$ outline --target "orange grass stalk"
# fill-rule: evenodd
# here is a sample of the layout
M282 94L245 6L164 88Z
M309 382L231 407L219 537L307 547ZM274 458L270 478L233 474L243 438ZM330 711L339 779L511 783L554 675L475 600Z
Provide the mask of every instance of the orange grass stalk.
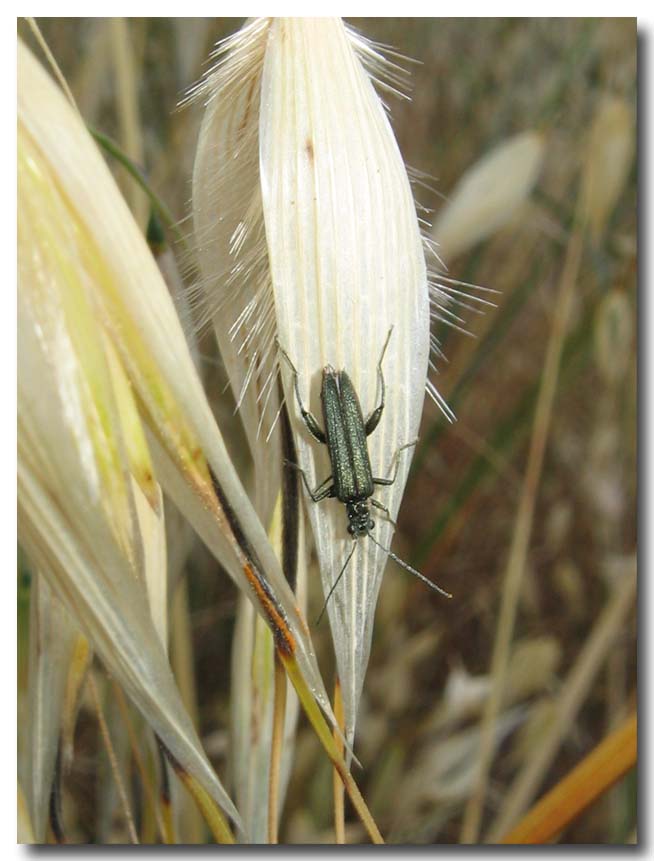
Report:
M568 825L617 781L637 764L637 718L634 713L598 745L562 780L535 805L524 817L500 842L504 844L541 844L550 842Z

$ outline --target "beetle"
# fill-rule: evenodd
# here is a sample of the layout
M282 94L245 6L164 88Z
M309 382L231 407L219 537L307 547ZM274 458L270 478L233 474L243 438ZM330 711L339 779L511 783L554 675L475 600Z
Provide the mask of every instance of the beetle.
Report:
M331 474L312 491L304 472L298 465L287 462L288 466L300 472L309 495L315 504L326 498L335 498L345 505L348 521L347 531L355 539L366 535L401 566L419 578L434 590L447 597L451 596L376 541L371 534L375 524L370 512L370 505L382 510L393 525L388 509L372 496L375 486L390 486L396 481L399 465L399 453L416 445L417 440L404 444L396 450L393 460L395 466L392 478L374 477L370 461L367 439L378 426L384 410L386 393L382 364L393 331L390 327L377 366L378 382L381 395L379 403L364 421L358 395L347 372L328 365L323 368L321 394L324 430L303 403L299 391L298 372L287 353L279 347L293 374L295 394L303 421L308 431L318 442L327 446L331 467ZM355 544L328 595L326 604L344 572L355 550Z

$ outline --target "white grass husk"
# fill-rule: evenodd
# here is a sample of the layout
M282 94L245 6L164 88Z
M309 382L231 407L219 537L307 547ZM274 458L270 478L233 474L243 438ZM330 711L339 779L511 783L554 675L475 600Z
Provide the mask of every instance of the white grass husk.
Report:
M601 100L595 114L584 150L583 186L582 191L584 210L591 237L598 244L627 180L634 157L636 130L634 110L625 100L611 96L604 96Z
M194 176L194 220L204 273L205 307L213 321L251 441L254 435L256 411L266 407L256 384L248 394L254 354L237 350L245 344L269 363L275 335L298 369L302 398L318 414L321 369L329 364L346 369L360 395L364 413L371 412L379 399L377 366L387 334L394 327L383 367L388 391L382 423L368 441L374 475L386 478L398 448L416 438L423 403L429 351L429 294L421 238L407 175L384 109L363 66L382 74L383 60L369 43L348 33L340 19L254 19L218 51L219 63L198 90L207 104ZM344 699L348 737L353 737L357 708L369 653L375 602L388 556L368 539L360 540L351 564L328 605ZM308 507L326 596L351 547L343 505L329 502ZM299 463L314 486L328 474L327 453L308 436L300 418L290 375L283 369L284 395L291 414ZM411 458L411 450L401 453L396 483L379 494L380 501L396 516ZM391 545L393 526L380 514L374 536L385 546ZM274 448L266 448L269 470L276 466ZM268 363L260 379L264 387L271 378ZM399 80L390 66L391 89ZM274 400L267 424L275 420Z
M434 223L431 234L439 248L439 252L447 263L480 241L489 237L511 221L532 192L541 170L545 154L545 140L539 132L527 131L515 135L499 144L468 169L439 213Z
M96 299L105 325L138 398L140 410L152 434L157 436L180 481L174 485L184 487L175 500L193 523L193 516L185 501L191 495L207 514L206 494L214 498L207 464L220 479L225 495L260 562L276 601L282 606L295 642L298 663L308 685L329 715L330 708L307 633L263 529L245 493L230 460L203 391L172 302L153 259L92 140L77 115L30 54L22 45L19 49L19 121L28 137L46 154L54 185L65 188L67 203L92 251L86 260L94 265ZM224 519L215 514L206 522L210 545L240 587L256 601L256 597L246 583L239 551Z
M262 194L279 340L298 369L300 393L305 404L319 417L321 372L326 365L346 369L361 399L365 417L378 403L377 365L388 331L394 329L384 361L386 406L379 428L367 439L374 476L389 476L397 448L416 438L423 405L429 347L429 304L425 263L414 204L404 164L383 107L340 19L277 19L271 28L262 83L260 158ZM342 688L347 735L352 740L371 640L375 605L388 555L364 537L327 606ZM329 592L352 546L343 505L331 500L315 505L308 501L308 512L315 540L325 595ZM300 416L289 373L283 375L287 403L294 419L299 462L313 488L330 473L326 451L307 434ZM400 457L397 481L377 494L394 519L398 512L412 451L404 451ZM392 543L393 526L377 511L375 537L386 548Z

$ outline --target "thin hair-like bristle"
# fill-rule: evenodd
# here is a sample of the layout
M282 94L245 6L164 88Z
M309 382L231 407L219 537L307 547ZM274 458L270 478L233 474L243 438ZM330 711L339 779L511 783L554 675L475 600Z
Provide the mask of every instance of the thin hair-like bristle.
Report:
M410 100L411 78L409 72L399 63L420 62L411 59L395 51L388 46L373 41L364 36L351 26L346 26L347 35L356 54L370 78L378 90L404 100Z
M436 187L437 178L433 175L412 166L406 165L406 171L412 185L423 188L432 194L442 199L446 200L446 195Z
M428 395L444 415L447 420L451 423L457 420L454 413L440 394L432 381L427 379L426 390Z
M465 318L455 308L473 314L483 314L485 309L495 307L495 303L486 297L499 292L490 288L456 279L447 274L447 267L438 252L438 246L424 225L424 219L419 219L423 222L422 239L427 265L427 275L430 304L430 318L469 337L476 337L467 329ZM452 422L456 419L453 411L449 408L432 380L428 380L426 388L427 393L444 415L448 421ZM430 338L430 354L429 367L432 372L438 372L437 363L446 360L437 338L432 334Z
M246 411L251 441L262 433L270 436L276 420L278 404L271 381L276 374L274 343L275 328L273 295L267 248L259 172L259 127L258 122L263 66L271 18L250 19L238 32L218 43L211 55L211 66L199 82L188 91L184 103L201 98L205 107L195 167L193 201L193 255L202 264L201 275L195 278L190 295L196 331L214 328L230 379L237 410Z
M218 42L211 53L209 59L212 65L199 81L189 87L181 102L181 106L199 99L204 99L206 106L219 90L212 84L212 76L223 73L222 86L228 87L238 83L244 71L248 70L260 51L260 41L262 34L270 25L270 20L266 18L253 18L236 32Z

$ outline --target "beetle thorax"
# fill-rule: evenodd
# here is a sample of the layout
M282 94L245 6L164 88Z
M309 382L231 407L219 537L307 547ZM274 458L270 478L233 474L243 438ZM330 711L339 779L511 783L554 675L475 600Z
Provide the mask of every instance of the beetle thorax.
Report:
M362 536L368 534L374 527L374 522L370 516L369 506L366 500L345 503L349 522L348 525L348 532L354 536Z

